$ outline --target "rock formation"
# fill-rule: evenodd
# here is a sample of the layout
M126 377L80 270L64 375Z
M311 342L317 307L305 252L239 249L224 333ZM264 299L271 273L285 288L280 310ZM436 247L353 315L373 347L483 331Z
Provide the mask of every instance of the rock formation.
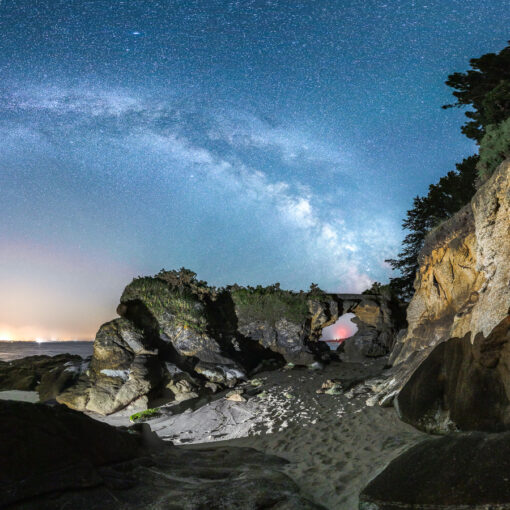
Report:
M32 356L5 362L0 360L0 391L7 390L38 391L40 401L52 400L60 393L76 382L81 372L85 370L88 363L79 356L67 354L62 354L55 356Z
M457 510L510 509L510 432L497 434L470 433L426 440L413 447L391 462L383 472L370 482L360 495L359 510L440 509Z
M49 510L57 508L71 508L75 510L125 510L147 508L158 510L238 509L255 510L262 508L316 510L323 508L301 496L299 487L281 471L287 461L278 457L263 454L252 449L228 447L186 450L160 440L147 430L147 426L135 426L128 429L115 428L61 406L51 407L45 405L6 401L0 401L0 455L2 462L0 469L0 506L20 510Z
M282 365L286 362L301 365L309 365L330 355L328 347L318 340L324 327L335 322L342 314L351 311L357 314L358 332L345 352L360 356L379 356L389 353L394 330L390 309L385 296L346 295L327 294L315 289L311 293L283 291L279 286L248 288L235 285L222 289L215 289L196 279L196 275L189 270L163 271L154 277L137 278L124 289L117 312L121 317L103 325L97 333L90 367L72 386L56 398L73 409L109 414L129 406L134 410L145 409L151 397L173 396L177 401L195 397L207 386L232 387L267 360Z
M420 266L415 282L415 293L407 310L408 330L396 344L390 359L395 367L381 395L386 402L390 402L389 395L396 395L415 371L437 345L452 338L462 339L472 345L476 338L490 339L491 332L509 315L510 307L510 161L506 160L477 192L469 204L429 234L419 258ZM470 349L466 347L463 352L470 356ZM470 384L479 384L474 377ZM500 371L506 371L502 364Z
M479 332L471 344L468 334L463 338L453 338L436 346L429 356L417 368L396 398L395 404L402 419L427 432L442 433L458 430L471 430L498 431L510 429L510 316L507 316L486 338Z

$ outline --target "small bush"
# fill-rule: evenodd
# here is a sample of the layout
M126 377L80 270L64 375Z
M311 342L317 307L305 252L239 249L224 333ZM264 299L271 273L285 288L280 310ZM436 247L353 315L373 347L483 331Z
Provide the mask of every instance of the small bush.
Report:
M486 181L492 174L495 170L505 159L510 157L510 117L504 121L498 124L489 125L486 129L486 133L482 139L480 145L480 159L477 165L479 177L482 182Z
M259 286L256 288L250 287L246 288L240 287L232 287L231 292L232 298L240 314L255 319L272 324L283 318L296 323L301 323L305 321L308 315L308 297L306 293L299 293L282 290L277 286L263 287Z
M138 422L139 421L143 421L160 416L161 413L159 408L149 408L149 409L136 413L130 416L130 421L134 423Z

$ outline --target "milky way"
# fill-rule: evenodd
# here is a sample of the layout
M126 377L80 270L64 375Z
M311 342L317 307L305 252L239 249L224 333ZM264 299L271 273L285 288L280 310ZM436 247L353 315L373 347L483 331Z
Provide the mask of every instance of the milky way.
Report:
M375 280L386 281L391 273L384 260L397 254L403 234L399 225L413 198L476 148L459 134L464 112L439 108L452 97L444 82L449 72L467 69L469 58L500 49L506 44L509 1L270 1L73 1L5 0L0 3L0 184L3 206L0 228L0 336L23 337L90 338L101 322L114 316L115 306L123 287L135 276L186 265L214 285L279 283L288 289L307 288L312 281L331 291L361 291Z

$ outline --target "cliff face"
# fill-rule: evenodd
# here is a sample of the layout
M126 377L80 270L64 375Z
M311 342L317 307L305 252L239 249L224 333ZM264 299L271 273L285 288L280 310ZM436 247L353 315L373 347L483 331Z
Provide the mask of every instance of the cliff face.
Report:
M477 192L470 203L429 235L420 256L420 268L415 281L415 292L408 309L408 332L395 347L392 357L393 365L399 365L417 351L428 350L439 343L453 337L461 338L469 334L471 342L479 332L486 336L509 314L510 301L510 160L506 160Z
M508 356L510 300L510 160L506 160L477 192L469 204L429 235L420 256L420 268L415 281L415 294L408 308L408 331L399 338L390 358L392 365L391 376L380 387L379 403L386 405L396 397L395 404L402 419L420 428L431 431L442 432L453 429L474 430L497 430L510 428L510 383L510 360Z

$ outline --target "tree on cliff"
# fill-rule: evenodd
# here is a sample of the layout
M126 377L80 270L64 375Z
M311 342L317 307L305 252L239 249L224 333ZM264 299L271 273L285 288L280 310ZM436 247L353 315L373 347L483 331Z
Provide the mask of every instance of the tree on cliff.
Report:
M436 184L430 184L428 194L423 197L415 197L412 209L408 210L402 226L410 232L404 239L402 249L397 258L388 260L392 268L400 271L401 276L391 279L390 283L395 293L404 299L410 299L414 290L413 285L418 265L418 256L427 234L431 229L456 212L471 199L476 190L475 184L478 178L486 179L501 161L510 154L510 44L498 53L491 53L470 60L471 69L463 73L458 72L449 75L446 84L454 89L455 103L443 106L443 108L462 107L470 107L466 114L469 120L462 128L462 132L480 145L480 156L474 155L466 158Z
M498 53L490 53L470 60L471 69L463 73L457 72L449 75L446 85L456 90L452 94L458 99L455 103L442 106L446 109L454 107L469 107L473 108L465 113L466 117L470 119L462 128L462 132L468 137L480 143L486 131L487 126L500 123L510 117L510 44Z

